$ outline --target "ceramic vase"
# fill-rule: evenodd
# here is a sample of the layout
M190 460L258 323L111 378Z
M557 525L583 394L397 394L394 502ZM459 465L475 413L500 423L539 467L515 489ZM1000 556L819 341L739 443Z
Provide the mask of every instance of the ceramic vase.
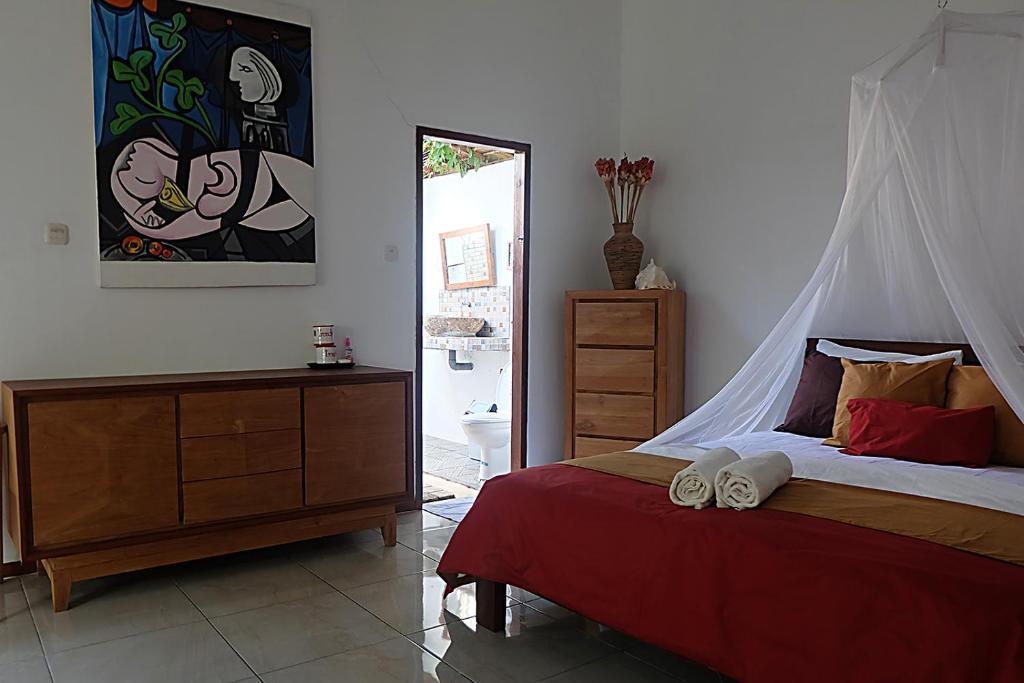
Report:
M634 226L632 222L613 223L614 234L604 245L604 254L614 290L624 290L635 289L635 280L641 268L644 249L644 243L632 233Z

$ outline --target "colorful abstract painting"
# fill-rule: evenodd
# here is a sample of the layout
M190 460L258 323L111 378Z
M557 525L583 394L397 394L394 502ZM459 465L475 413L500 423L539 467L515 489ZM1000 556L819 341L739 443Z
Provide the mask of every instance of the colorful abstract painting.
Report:
M169 0L92 0L93 65L101 286L121 287L313 284L315 280L315 244L311 33L309 22L298 10L257 0L193 4Z

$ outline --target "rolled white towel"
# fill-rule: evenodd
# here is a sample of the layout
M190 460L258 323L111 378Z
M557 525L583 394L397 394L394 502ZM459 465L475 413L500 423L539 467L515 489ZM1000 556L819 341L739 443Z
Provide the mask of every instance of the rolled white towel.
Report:
M715 493L718 507L729 507L740 510L756 507L769 497L779 487L786 483L793 474L792 461L781 451L770 451L749 457L728 465L719 470L715 478Z
M722 468L741 459L731 448L719 447L707 451L697 456L691 464L676 474L669 489L670 500L677 505L692 507L700 509L709 505L715 493L715 477Z

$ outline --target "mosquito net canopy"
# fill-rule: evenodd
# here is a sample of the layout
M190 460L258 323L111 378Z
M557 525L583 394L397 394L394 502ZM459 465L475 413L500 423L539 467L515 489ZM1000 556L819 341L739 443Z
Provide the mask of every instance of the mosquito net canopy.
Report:
M810 280L770 334L726 386L706 404L645 445L693 443L772 428L782 422L798 381L807 337L865 338L891 340L969 342L1016 414L1024 419L1024 210L1024 13L968 14L941 11L924 34L875 62L853 78L850 115L847 187L832 236Z

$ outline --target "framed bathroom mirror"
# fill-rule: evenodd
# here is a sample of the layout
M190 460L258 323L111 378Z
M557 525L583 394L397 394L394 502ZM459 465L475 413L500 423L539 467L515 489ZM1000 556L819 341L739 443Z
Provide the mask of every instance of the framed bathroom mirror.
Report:
M476 287L493 286L496 282L493 252L489 224L483 224L440 234L442 265L446 290L452 290Z

